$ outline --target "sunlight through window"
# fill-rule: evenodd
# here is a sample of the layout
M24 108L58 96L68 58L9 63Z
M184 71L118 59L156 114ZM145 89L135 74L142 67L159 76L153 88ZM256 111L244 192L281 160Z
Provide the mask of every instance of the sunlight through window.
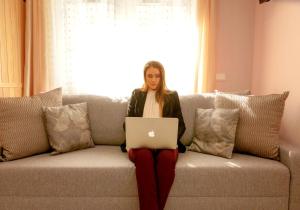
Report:
M166 81L169 89L175 89L181 94L192 94L194 89L194 81L197 40L195 17L195 1L187 0L172 1L168 0L153 1L107 1L95 0L91 1L73 0L65 0L63 6L64 41L66 69L64 85L65 93L85 93L112 96L128 96L134 88L141 87L143 83L143 65L150 60L158 60L164 65L166 72Z

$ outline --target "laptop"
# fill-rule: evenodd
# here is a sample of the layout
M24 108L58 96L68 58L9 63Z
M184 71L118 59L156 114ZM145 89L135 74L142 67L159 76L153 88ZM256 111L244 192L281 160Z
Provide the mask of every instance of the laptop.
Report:
M125 117L126 135L126 146L127 152L131 148L141 148L162 149L176 149L177 147L178 118L154 118L132 117Z

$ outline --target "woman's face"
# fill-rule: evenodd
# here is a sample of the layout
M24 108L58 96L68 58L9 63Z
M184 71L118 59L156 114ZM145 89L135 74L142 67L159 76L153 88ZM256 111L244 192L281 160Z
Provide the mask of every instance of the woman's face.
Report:
M160 83L161 77L161 75L159 69L153 67L149 67L146 71L146 83L149 88L149 89L153 90L157 90L158 87Z

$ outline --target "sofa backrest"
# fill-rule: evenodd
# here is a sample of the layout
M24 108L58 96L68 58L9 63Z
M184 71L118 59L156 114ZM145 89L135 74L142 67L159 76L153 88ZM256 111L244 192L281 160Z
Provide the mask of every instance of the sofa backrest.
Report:
M119 145L124 142L125 138L125 134L123 128L123 124L125 116L126 116L128 101L129 98L113 99L108 97L91 95L63 95L63 105L83 102L87 102L88 106L88 111L92 136L93 140L95 144L116 145ZM184 144L188 145L191 143L194 131L194 120L197 107L198 108L214 108L214 94L200 94L198 95L190 95L180 96L181 107L186 127L186 130L181 140Z
M206 94L189 95L179 96L180 100L181 108L184 120L186 126L186 130L184 134L181 139L181 142L185 144L186 145L190 145L192 141L192 139L194 135L194 126L196 110L198 108L208 109L209 108L214 108L214 104L215 94L210 93L206 93Z

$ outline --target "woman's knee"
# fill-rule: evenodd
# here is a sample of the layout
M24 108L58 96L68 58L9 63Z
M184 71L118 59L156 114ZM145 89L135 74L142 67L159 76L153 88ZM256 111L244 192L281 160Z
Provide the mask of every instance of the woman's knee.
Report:
M158 155L157 158L158 163L163 163L164 165L168 164L166 165L170 165L172 166L176 164L178 155L178 151L177 150L169 149L163 149L165 150L161 150Z
M128 154L131 161L132 160L133 162L140 161L144 162L153 161L152 149L151 151L151 149L143 148L139 148L135 149L130 149Z

